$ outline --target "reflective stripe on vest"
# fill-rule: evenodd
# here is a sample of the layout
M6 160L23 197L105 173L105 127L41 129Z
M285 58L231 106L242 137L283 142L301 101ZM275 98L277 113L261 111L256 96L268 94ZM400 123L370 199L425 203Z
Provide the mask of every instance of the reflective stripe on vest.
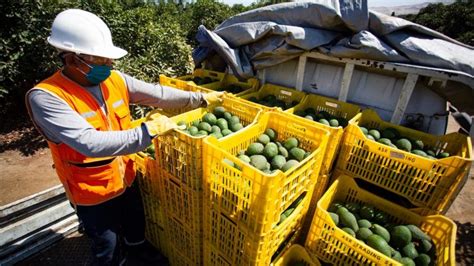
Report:
M123 193L126 186L131 184L135 176L135 167L132 160L125 156L98 158L93 158L85 156L64 143L55 143L47 139L48 144L51 151L56 171L72 203L79 205L95 205L106 201ZM129 100L128 91L124 80L118 72L113 71L109 78L100 84L101 90L107 112L103 112L94 96L84 88L66 77L59 70L54 75L38 84L34 89L40 89L63 100L98 131L127 130L131 125L131 118L129 110ZM31 90L26 95L26 102L31 117L34 122L29 105L28 96ZM41 133L41 129L35 125Z

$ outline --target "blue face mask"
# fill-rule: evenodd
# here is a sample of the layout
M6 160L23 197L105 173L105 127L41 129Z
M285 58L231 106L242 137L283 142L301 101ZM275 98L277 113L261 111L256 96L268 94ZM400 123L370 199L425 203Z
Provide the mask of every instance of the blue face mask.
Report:
M90 83L96 85L107 79L111 74L112 67L111 66L103 65L96 65L92 64L94 65L90 65L90 71L87 73L86 78Z
M90 68L89 72L85 74L82 70L78 70L85 75L87 81L92 84L96 85L107 79L111 74L112 67L107 65L103 65L89 64L82 59L81 57L77 56L78 59L84 64Z

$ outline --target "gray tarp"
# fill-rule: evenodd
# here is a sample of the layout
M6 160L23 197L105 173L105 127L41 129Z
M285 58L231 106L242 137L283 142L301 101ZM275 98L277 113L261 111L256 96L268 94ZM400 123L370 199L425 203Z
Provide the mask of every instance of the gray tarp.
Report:
M368 10L366 0L320 0L320 1L284 3L261 8L242 13L226 20L213 31L209 31L203 26L199 27L197 37L200 46L192 52L197 67L212 54L217 53L228 65L237 76L248 78L255 75L255 70L275 65L292 59L307 51L315 51L336 57L361 58L425 66L464 72L468 77L473 78L474 72L474 49L433 30L405 20ZM474 85L469 84L472 90ZM464 90L464 102L466 94ZM472 92L466 93L472 96Z

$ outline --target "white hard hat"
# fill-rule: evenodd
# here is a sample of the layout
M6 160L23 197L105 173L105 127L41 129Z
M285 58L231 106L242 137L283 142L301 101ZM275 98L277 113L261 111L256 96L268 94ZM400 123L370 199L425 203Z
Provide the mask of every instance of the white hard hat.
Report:
M61 50L75 52L75 53L93 55L113 59L117 59L126 55L127 51L118 47L114 46L110 30L104 22L97 16L89 12L77 9L68 9L58 14L53 23L51 31L51 36L46 40L53 46Z

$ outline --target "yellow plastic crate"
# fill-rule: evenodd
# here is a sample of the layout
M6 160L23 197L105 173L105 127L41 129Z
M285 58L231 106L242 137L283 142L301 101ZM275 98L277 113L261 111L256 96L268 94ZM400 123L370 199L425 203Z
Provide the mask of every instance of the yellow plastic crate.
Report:
M146 219L145 222L145 238L158 250L166 257L170 256L169 255L169 251L168 253L166 242L165 231L163 227L155 223L148 219Z
M346 119L348 122L359 113L361 110L359 106L334 99L322 96L312 94L308 94L299 105L286 111L293 114L297 111L306 109L307 108L314 108L316 112L325 111L332 115ZM322 124L315 121L307 120L318 125L329 131L330 135L327 148L326 155L323 161L323 171L328 174L332 169L335 159L337 156L344 131L343 126L333 127ZM304 119L306 118L300 117Z
M213 91L208 89L196 85L192 82L188 82L174 78L167 77L164 75L160 75L160 84L166 86L171 87L185 91L190 92L198 92L207 93ZM160 113L169 117L184 113L191 110L190 108L173 108L169 109L158 109L159 113Z
M458 133L453 133L442 136L436 136L404 127L391 124L380 119L376 112L371 110L365 110L352 119L345 131L343 140L336 166L337 171L369 182L406 198L415 206L424 208L436 213L445 213L452 203L467 179L472 162L472 145L469 137ZM430 159L387 146L367 138L358 126L383 129L390 127L397 129L401 135L421 140L436 152L447 151L453 156L442 159Z
M205 264L214 262L216 254L227 259L233 265L248 261L268 264L277 248L291 233L301 229L303 219L309 206L313 186L317 181L329 133L325 130L321 129L302 120L295 120L294 116L279 111L263 113L259 118L257 123L225 139L219 141L212 137L204 139L204 177L206 185L204 189L204 238L210 242L205 245ZM255 141L267 128L271 128L278 132L278 140L282 141L290 137L295 137L300 140L300 146L312 153L297 166L284 173L279 170L269 175L259 171L235 157L238 152L247 148L249 144ZM306 194L301 203L287 220L278 226L280 216L296 199ZM223 162L224 158L234 162L241 170L230 166Z
M219 90L222 88L225 88L231 85L236 85L244 89L240 92L235 94L235 96L239 97L257 90L259 86L259 82L258 79L252 78L249 79L245 81L241 81L235 76L230 74L226 74L224 78L220 81L215 82L207 84L201 85L203 87L214 91Z
M387 213L392 222L402 224L413 224L418 226L431 237L436 248L437 260L435 265L455 265L455 250L456 224L449 219L441 215L421 216L407 209L359 188L352 177L342 175L333 183L318 203L316 212L314 216L312 225L306 241L305 246L308 251L313 257L316 256L326 262L336 265L401 265L401 264L370 247L363 242L349 235L335 225L327 210L332 203L336 201L343 202L356 202L360 204L367 203Z
M176 130L168 134L157 137L154 141L156 156L160 173L162 177L161 182L163 200L165 212L170 224L167 228L179 228L175 231L182 231L180 235L172 234L168 240L170 247L171 256L193 262L193 265L202 265L202 241L203 184L202 169L202 144L204 137L195 137L178 130ZM262 109L251 106L232 96L225 96L221 104L226 110L239 117L243 126L248 126L255 122ZM201 108L173 117L173 122L185 121L188 125L195 120L201 120L204 115L213 110L215 106L207 108ZM187 245L185 250L181 250L182 245ZM234 134L232 134L223 138L224 139Z
M311 266L320 266L319 260L315 259L312 259L304 247L300 246L302 245L295 244L288 248L281 256L276 259L275 263L270 264L273 266L292 266L296 264L300 265Z
M330 174L323 174L321 170L316 184L314 185L311 199L307 214L303 222L301 238L300 243L304 243L308 234L316 208L318 202L326 191L328 186L330 182Z
M160 178L157 167L158 167L155 159L143 152L139 152L131 156L132 160L134 160L136 168L136 173L139 184L142 191L158 196L161 194L160 183Z
M162 227L165 227L165 218L162 204L160 200L156 195L149 193L146 192L142 190L141 197L142 195L142 199L145 215L145 217L152 222Z
M289 217L283 222L264 235L259 235L244 229L233 222L224 214L211 209L209 213L213 219L210 221L215 227L205 229L204 236L204 265L270 265L274 257L278 258L279 250L295 244L299 238L301 233L301 226L309 204L311 195L308 194ZM211 228L211 232L207 231Z
M169 251L169 259L172 265L202 265L203 240L202 233L202 219L203 212L202 207L203 201L202 189L197 190L179 182L175 182L175 178L165 171L160 171L163 176L162 183L163 183L164 209L166 220L165 220L167 231L167 239L166 244ZM177 263L182 260L193 262L185 264Z
M270 94L275 95L277 99L287 102L287 103L295 101L301 103L305 97L306 93L294 89L281 86L273 84L264 84L258 91L240 96L243 99L256 106L268 111L277 107L269 107L256 103L250 101L249 99L253 97L260 99Z
M219 81L223 80L225 76L225 73L204 69L195 69L192 75L188 75L182 76L175 78L177 79L185 81L190 84L195 85L199 85L195 83L194 84L193 78L195 77L199 77L203 78L208 77L212 79L211 83L212 82ZM202 84L200 85L204 85L206 84ZM205 83L208 84L210 84L209 83Z
M166 224L166 241L165 245L168 252L168 259L171 265L196 266L203 265L203 243L202 230L195 231L189 228L186 228L186 224L182 223L173 217L167 217Z
M197 92L203 92L207 93L213 91L204 87L189 83L189 82L181 80L177 78L174 78L168 77L164 75L160 75L160 83L161 85L175 88L186 91Z
M195 190L202 190L202 142L205 137L195 137L178 130L172 132L154 139L155 151L158 165L162 170L167 172L174 178L174 182L185 185ZM219 104L234 115L238 116L244 127L248 126L255 122L261 111L260 108L250 105L237 98L227 95L223 97L223 102ZM213 110L215 106L211 106L207 108L201 108L170 118L177 123L183 120L187 125L196 120L200 121L205 114ZM223 140L235 134L234 133L221 139Z

